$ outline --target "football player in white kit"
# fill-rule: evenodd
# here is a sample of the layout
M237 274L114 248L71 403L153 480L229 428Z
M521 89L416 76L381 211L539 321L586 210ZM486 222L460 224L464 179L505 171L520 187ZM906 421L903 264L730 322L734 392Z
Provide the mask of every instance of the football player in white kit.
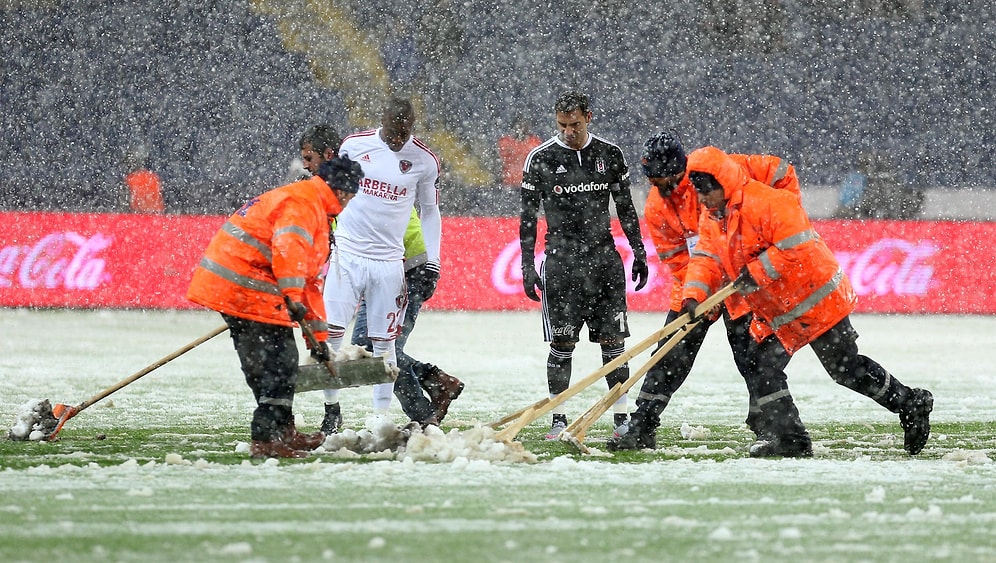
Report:
M380 128L356 133L344 139L338 154L359 163L364 173L358 192L345 212L339 215L324 291L329 330L328 344L334 350L341 348L345 337L345 329L353 318L360 300L366 299L368 335L373 345L373 355L382 357L392 366L396 365L395 340L400 333L407 304L404 267L404 236L413 206L418 202L429 267L438 271L440 263L441 219L438 202L439 159L423 142L412 135L415 117L414 108L409 99L391 98L385 106ZM374 412L383 413L389 409L393 392L393 383L374 385ZM338 390L325 390L325 404L330 405L338 402Z

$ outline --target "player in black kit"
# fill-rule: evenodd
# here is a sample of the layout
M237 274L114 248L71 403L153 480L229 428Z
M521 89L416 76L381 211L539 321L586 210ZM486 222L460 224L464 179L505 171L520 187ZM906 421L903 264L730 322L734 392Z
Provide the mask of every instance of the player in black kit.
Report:
M642 289L648 280L648 268L637 213L631 196L628 167L619 147L589 133L588 126L592 118L588 97L583 93L572 91L560 95L554 106L559 133L533 150L525 161L521 197L520 237L524 291L531 300L542 301L535 289L542 290L544 339L551 343L547 366L548 387L551 398L570 387L572 355L583 325L588 324L590 341L600 343L603 365L624 353L624 340L628 335L625 270L610 227L609 198L615 202L616 212L633 253L632 276L636 290ZM539 274L535 265L537 217L542 203L547 222L546 257ZM613 406L616 435L625 433L627 418L626 395ZM553 423L546 439L555 440L568 423L564 406L553 411ZM609 388L629 377L628 365L624 364L606 376Z

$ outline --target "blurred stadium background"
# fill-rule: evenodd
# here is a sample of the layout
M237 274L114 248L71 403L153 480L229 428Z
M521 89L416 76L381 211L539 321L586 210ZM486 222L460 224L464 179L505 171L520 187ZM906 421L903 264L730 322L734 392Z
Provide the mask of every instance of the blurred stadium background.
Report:
M172 0L116 2L0 0L0 65L0 210L119 211L126 156L139 154L162 177L168 213L227 214L249 196L283 183L302 131L313 122L328 121L346 132L377 125L380 102L390 90L415 98L422 112L417 133L440 153L447 168L444 214L514 214L518 198L498 189L496 140L524 116L542 138L553 134L552 103L558 92L575 86L591 95L596 116L591 130L620 144L633 163L645 138L665 126L677 128L689 146L714 144L730 151L779 154L795 162L805 187L833 191L866 151L877 151L892 162L904 188L973 195L967 205L975 208L995 191L996 109L996 7L984 0L824 0L814 3L771 0L549 1L500 3L471 0L213 1Z

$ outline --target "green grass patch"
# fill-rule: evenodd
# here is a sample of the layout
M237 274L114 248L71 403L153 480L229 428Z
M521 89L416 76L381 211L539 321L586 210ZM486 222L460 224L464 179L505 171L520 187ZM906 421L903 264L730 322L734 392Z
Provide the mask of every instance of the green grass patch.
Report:
M996 553L991 531L996 495L993 465L986 456L993 446L991 423L935 424L933 441L916 460L903 453L895 425L810 425L818 452L812 460L753 460L743 453L750 436L740 427L711 426L707 440L683 440L677 429L661 429L658 449L595 457L578 455L568 444L543 440L545 428L530 427L519 436L526 448L538 454L540 463L505 465L468 461L440 464L366 458L345 462L328 455L278 462L251 462L234 447L247 436L245 427L119 429L66 429L55 443L0 441L0 559L7 561L77 560L154 561L200 560L515 561L805 560L810 561L990 560ZM587 444L603 450L608 426L594 428ZM183 463L165 463L179 455Z

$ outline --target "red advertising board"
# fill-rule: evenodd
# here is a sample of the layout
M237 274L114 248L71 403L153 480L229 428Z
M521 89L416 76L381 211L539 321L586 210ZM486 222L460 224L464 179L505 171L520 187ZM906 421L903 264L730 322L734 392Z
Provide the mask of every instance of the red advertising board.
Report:
M191 273L209 239L226 218L219 216L160 216L104 214L0 213L0 306L23 307L196 308L184 298ZM858 312L909 313L996 313L996 244L996 223L967 222L817 221L816 228L836 254L859 294ZM539 307L522 294L517 218L460 218L448 217L444 219L443 275L436 293L426 308L448 310L519 310ZM637 293L629 282L629 305L633 311L658 311L667 306L671 275L655 258L649 238L644 241L651 256L649 285ZM616 241L629 271L632 255L618 224L614 225Z
M850 279L858 295L857 312L931 313L996 313L996 246L991 243L996 235L996 223L985 222L885 221L818 221L815 227L832 250Z
M834 251L844 270L850 277L859 297L857 312L898 313L996 313L996 246L988 242L996 239L996 223L971 222L885 221L815 221L816 229ZM522 294L517 219L476 218L472 219L451 219L445 223L443 276L436 294L427 306L448 309L524 309L538 306ZM652 243L648 236L644 242L650 256L650 280L643 290L634 293L632 282L628 282L628 302L632 311L658 311L668 306L671 280L668 270L656 260ZM628 269L633 256L617 222L614 226L617 244Z
M115 308L198 308L184 298L193 270L209 240L226 218L218 216L176 216L112 214L26 213L1 213L0 218L0 306Z

